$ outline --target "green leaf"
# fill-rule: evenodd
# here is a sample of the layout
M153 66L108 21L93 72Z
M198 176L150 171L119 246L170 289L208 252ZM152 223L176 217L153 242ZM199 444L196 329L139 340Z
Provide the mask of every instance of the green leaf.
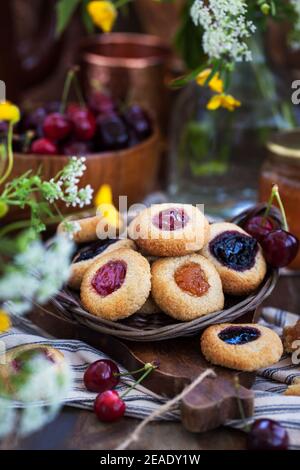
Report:
M91 34L91 33L95 32L95 26L87 10L87 4L88 4L90 0L84 0L82 4L82 11L81 9L82 15L82 20L87 32L87 33Z
M61 35L66 28L70 20L81 0L59 0L57 4L56 5L56 31L55 33L57 37Z
M205 63L194 70L190 73L184 76L182 76L174 80L170 83L170 87L172 88L176 88L181 87L185 85L196 78L199 73L207 67L207 64Z

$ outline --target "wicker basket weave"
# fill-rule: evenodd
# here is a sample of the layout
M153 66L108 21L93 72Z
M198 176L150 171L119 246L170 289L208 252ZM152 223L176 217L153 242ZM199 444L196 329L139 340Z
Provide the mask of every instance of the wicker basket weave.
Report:
M59 293L52 301L58 313L65 319L77 322L90 328L100 333L108 334L121 339L143 342L148 341L159 341L184 336L191 336L210 325L218 323L231 322L241 316L250 311L254 311L271 293L277 282L278 274L276 270L272 270L267 276L257 292L247 297L237 299L229 298L226 299L226 304L224 309L188 322L179 322L162 313L146 315L136 314L122 321L114 322L97 317L84 310L77 295L68 288Z
M67 288L61 291L52 301L57 313L64 319L86 326L100 333L111 335L118 338L127 340L143 342L167 340L178 337L193 335L210 325L220 323L231 322L242 316L248 312L253 311L270 295L276 284L278 277L278 271L270 268L263 282L255 292L246 297L226 297L224 309L188 322L179 322L162 313L146 315L140 314L135 314L125 320L114 322L94 316L85 310L82 305L78 294ZM253 210L241 214L231 221L239 223L248 217L253 215ZM260 213L266 208L263 204L255 208L255 214ZM280 217L276 211L271 215L280 222Z

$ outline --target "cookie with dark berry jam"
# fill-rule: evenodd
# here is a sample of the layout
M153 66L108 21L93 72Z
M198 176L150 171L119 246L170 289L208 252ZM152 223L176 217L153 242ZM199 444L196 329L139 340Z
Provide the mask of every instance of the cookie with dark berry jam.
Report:
M224 292L231 295L247 295L255 291L263 281L267 270L267 266L260 246L258 242L237 225L230 223L223 222L211 224L209 242L201 249L201 254L212 262L218 271L221 278Z
M232 324L228 323L224 324L213 325L207 328L202 335L201 340L201 350L206 359L213 364L238 370L247 371L253 371L277 363L280 359L283 352L283 346L280 337L273 330L258 324Z

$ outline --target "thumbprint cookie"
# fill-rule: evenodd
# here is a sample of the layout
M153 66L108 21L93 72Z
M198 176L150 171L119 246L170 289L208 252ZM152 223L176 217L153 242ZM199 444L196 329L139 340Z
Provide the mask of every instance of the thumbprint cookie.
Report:
M181 256L198 251L203 247L207 240L209 235L209 223L201 211L194 205L169 203L165 204L154 205L140 212L136 218L131 223L128 229L130 238L134 240L138 246L145 254L162 257L171 256Z
M261 248L258 242L237 225L225 222L223 223L215 223L210 226L210 236L208 242L201 251L201 254L213 263L220 275L225 293L233 295L246 295L254 291L260 285L264 278L267 270L266 262L263 256Z
M152 275L152 296L159 307L173 318L184 321L189 321L207 314L223 309L224 305L224 298L220 276L212 263L199 254L194 254L181 257L167 258L163 258L154 262L151 269Z
M232 324L229 323L225 324L214 325L207 328L202 335L201 340L201 349L203 354L208 361L216 365L227 367L233 369L245 371L253 371L274 364L280 360L283 352L283 346L280 337L272 330L266 327L256 324Z
M106 254L97 259L87 270L84 275L81 286L81 301L83 305L90 313L103 318L114 321L130 316L142 307L149 295L151 287L151 279L150 266L147 260L141 255L133 250L123 248Z
M78 229L73 235L73 239L75 243L85 243L94 241L98 239L97 230L97 225L101 222L102 216L89 216L91 217L86 217L79 219L69 219L69 221L77 225L78 225ZM65 223L61 222L57 228L57 233L65 233Z
M123 248L135 249L135 245L134 242L128 239L108 239L104 240L99 240L80 247L75 254L70 269L70 274L68 282L69 287L75 289L79 289L82 281L83 276L87 269L100 257L109 252Z

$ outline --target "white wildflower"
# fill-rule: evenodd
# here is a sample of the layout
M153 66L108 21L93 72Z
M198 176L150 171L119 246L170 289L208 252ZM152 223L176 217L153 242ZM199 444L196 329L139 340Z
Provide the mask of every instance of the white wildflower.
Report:
M247 3L243 0L195 0L191 8L191 16L195 25L203 27L203 51L212 59L223 59L236 62L251 60L251 52L245 40L254 33L256 28L253 22L246 19L247 11Z
M65 203L67 207L71 206L74 207L78 206L81 208L91 203L92 199L93 190L89 184L83 188L79 189L78 185L83 174L86 169L85 163L86 159L83 157L78 158L74 156L70 159L68 163L59 174L56 179L52 179L43 183L43 187L42 189L45 197L51 204L59 200Z
M56 237L50 246L46 247L41 241L35 241L28 245L25 251L17 255L7 271L0 279L0 302L4 303L9 312L18 315L27 312L34 302L44 303L57 293L69 276L70 262L73 249L73 243L67 237L61 236Z

